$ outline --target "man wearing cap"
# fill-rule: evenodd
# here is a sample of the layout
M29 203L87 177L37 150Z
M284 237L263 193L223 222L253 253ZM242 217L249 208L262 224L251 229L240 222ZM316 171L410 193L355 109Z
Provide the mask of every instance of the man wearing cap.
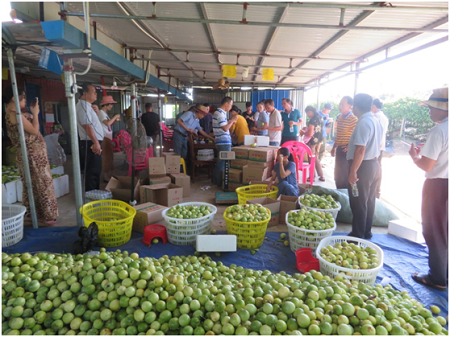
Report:
M318 111L318 114L324 119L324 123L322 131L322 138L323 136L322 144L319 151L319 159L321 162L325 151L327 140L326 142L327 136L327 131L326 133L327 126L332 120L329 116L330 113L332 109L332 107L331 103L326 103L321 111Z
M386 148L385 143L386 145L386 136L388 131L389 121L388 119L382 110L383 104L378 98L374 99L372 107L372 112L379 121L381 125L383 130L383 134L381 142L381 148L380 155L378 159L380 167L380 179L379 179L376 193L376 197L379 199L381 195L381 189L382 171L382 167L381 163L383 154Z
M110 119L107 113L113 109L113 104L117 103L113 98L113 96L103 96L100 106L102 106L97 115L99 120L102 124L104 136L102 146L102 168L103 178L105 182L109 181L112 175L114 167L113 164L113 147L112 142L113 134L111 126L117 121L120 120L120 114L116 114Z
M155 145L157 144L157 140L160 133L161 126L160 117L157 113L153 111L152 103L146 103L145 106L145 112L142 116L141 118L141 122L143 125L146 131L147 136L152 138L153 140L153 144Z
M425 180L422 193L422 220L423 234L429 250L429 271L425 274L414 273L411 277L418 283L443 291L447 290L448 276L448 88L435 89L429 99L418 104L429 108L430 119L437 125L430 130L425 144L421 150L412 143L409 153L415 165L425 172Z
M187 162L188 152L188 139L189 133L197 135L197 131L201 133L205 137L213 140L214 138L204 132L199 123L199 119L200 120L208 113L207 108L202 105L196 105L195 111L187 111L176 121L176 125L174 129L173 140L174 152L181 156Z
M361 93L354 96L353 112L358 119L356 126L350 138L347 154L347 159L349 163L348 189L350 205L353 214L352 231L347 235L368 240L372 238L371 230L375 208L376 196L376 188L379 177L379 168L378 157L380 153L380 146L382 135L382 129L380 124L371 111L373 98L367 94Z

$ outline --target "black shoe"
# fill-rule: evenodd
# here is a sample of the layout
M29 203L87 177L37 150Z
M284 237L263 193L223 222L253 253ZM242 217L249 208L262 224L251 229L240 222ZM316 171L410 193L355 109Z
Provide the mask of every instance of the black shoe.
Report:
M364 239L369 240L371 240L373 236L373 234L371 233L367 234L369 235L365 235Z

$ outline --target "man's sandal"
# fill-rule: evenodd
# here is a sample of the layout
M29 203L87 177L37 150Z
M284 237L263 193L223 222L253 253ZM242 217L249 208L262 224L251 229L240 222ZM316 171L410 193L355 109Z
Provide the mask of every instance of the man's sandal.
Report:
M438 285L432 282L428 274L422 274L416 273L411 275L414 281L418 283L432 288L441 291L446 291L447 289L447 287Z

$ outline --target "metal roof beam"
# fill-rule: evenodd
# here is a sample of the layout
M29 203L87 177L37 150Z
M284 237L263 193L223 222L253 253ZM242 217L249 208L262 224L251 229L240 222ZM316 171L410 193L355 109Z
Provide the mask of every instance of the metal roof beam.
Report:
M213 32L210 24L205 24L205 28L211 45L213 49L213 50L217 51L218 49L215 40ZM200 3L200 8L204 19L208 19L208 16L205 3ZM219 59L219 54L215 53L214 53L217 63L219 64L221 63ZM220 65L219 68L220 70Z
M45 36L48 40L65 48L72 49L80 49L84 50L86 47L86 42L85 33L79 30L65 21L61 20L51 21L41 22L41 26ZM91 39L90 44L91 42L92 59L105 64L116 70L130 75L141 80L145 79L146 74L145 70L142 69L92 38ZM170 92L185 100L191 100L181 92L172 87L166 89L168 84L158 79L151 74L147 84L156 86L162 89Z
M169 68L165 67L167 68L161 68L161 70L168 69L171 71L192 71L184 68L175 68L171 67ZM219 69L218 71L212 70L206 70L207 73L222 73ZM311 77L311 75L291 75L294 77ZM260 73L252 73L248 75L250 76L259 75L263 75ZM204 71L199 69L200 70L193 70L199 72L200 72ZM276 76L282 76L284 75L274 74ZM254 67L256 67L255 65Z
M254 6L286 7L301 8L324 8L351 9L374 10L386 10L391 11L395 10L416 11L448 11L448 7L431 7L425 6L421 7L417 6L394 6L390 4L388 5L384 2L380 2L379 4L365 5L348 4L348 3L343 4L333 3L309 3L307 2L297 3L269 2L250 2L247 4ZM241 3L231 2L222 2L221 4L235 5L239 5Z
M246 21L244 24L242 21L226 20L197 19L168 17L127 16L123 15L107 14L96 14L92 13L89 17L108 18L118 19L159 21L172 22L178 22L210 24L244 25L251 26L268 26L273 27L296 28L328 29L337 30L349 30L372 31L396 31L411 32L446 33L448 30L440 29L432 29L410 28L388 27L381 27L349 26L331 25L308 24L286 23L276 23L266 22ZM82 13L66 12L65 16L76 16L81 17L85 15Z

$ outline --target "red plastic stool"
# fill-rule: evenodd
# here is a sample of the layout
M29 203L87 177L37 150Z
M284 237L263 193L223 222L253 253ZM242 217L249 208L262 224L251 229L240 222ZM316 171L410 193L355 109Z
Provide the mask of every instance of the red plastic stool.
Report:
M297 264L297 268L301 273L305 273L311 270L321 271L320 270L320 263L318 259L317 259L312 255L311 248L300 248L295 252Z
M164 244L167 242L167 234L166 229L163 225L155 224L145 226L143 242L147 246L151 244L152 240L155 238L161 238Z

